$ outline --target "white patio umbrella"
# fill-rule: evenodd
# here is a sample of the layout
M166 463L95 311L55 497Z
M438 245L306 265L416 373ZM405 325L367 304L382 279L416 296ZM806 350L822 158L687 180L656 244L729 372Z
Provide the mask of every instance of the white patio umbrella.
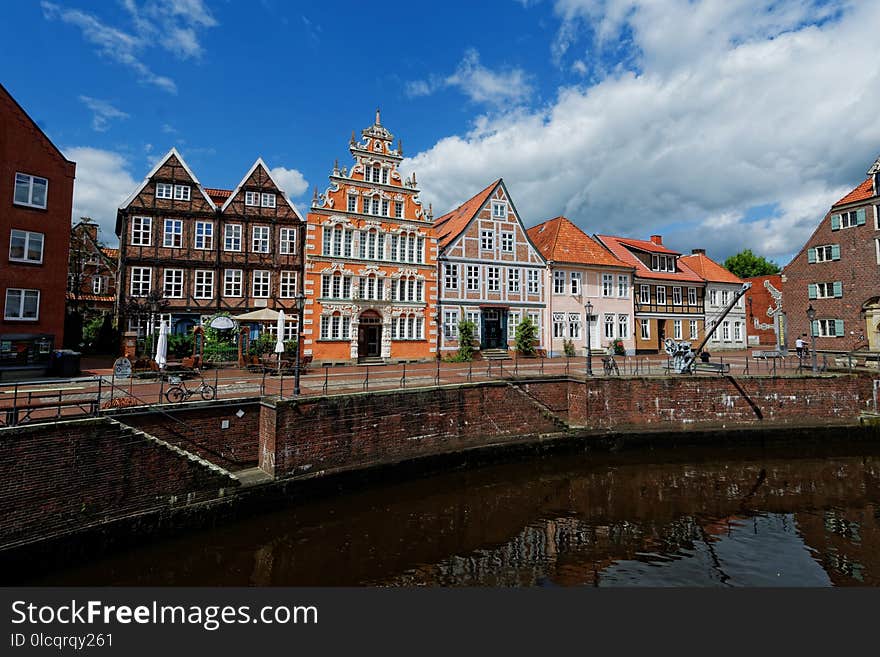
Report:
M281 355L285 349L283 340L285 323L285 314L283 310L278 311L277 326L277 336L274 351L278 356L278 367L280 371Z
M160 369L163 371L167 364L167 357L168 337L169 327L166 322L162 321L160 325L159 335L156 347L155 361Z

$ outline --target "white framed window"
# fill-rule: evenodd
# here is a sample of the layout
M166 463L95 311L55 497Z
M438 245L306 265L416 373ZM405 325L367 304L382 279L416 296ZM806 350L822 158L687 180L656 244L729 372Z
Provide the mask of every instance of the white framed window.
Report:
M13 229L10 233L9 261L39 264L43 262L44 240L44 234L42 233Z
M521 316L519 312L515 311L511 311L508 315L508 339L515 339L516 333L516 329L520 321Z
M722 329L722 340L726 342L730 342L730 321L723 321L721 329Z
M403 210L404 206L403 202L399 201L394 201L394 218L403 218Z
M565 313L560 313L554 312L552 317L553 325L553 338L566 338Z
M818 337L842 337L845 335L844 330L844 322L840 319L819 319L813 321L813 332Z
M603 318L604 336L607 339L613 339L615 336L615 314L606 313Z
M195 233L194 248L200 250L209 250L213 249L213 229L214 225L213 222L207 221L195 221Z
M672 295L673 305L682 305L682 288L675 285L672 289Z
M39 313L40 291L35 289L7 288L6 295L4 315L4 319L21 321L34 320L39 320Z
M839 244L833 244L829 245L824 245L808 249L808 263L819 263L836 260L840 260L840 248Z
M540 284L540 273L535 270L528 270L527 277L528 289L527 287L528 294L538 294L540 290L539 286Z
M683 339L682 324L682 320L674 320L673 325L674 339L679 340Z
M135 297L143 297L148 295L151 290L151 278L152 270L148 267L132 267L130 275L130 296Z
M173 190L174 186L171 184L161 183L156 183L156 190L155 194L157 199L165 199L169 200L173 199Z
M359 299L378 300L383 299L384 291L384 280L374 275L359 278Z
M279 232L279 250L281 254L285 255L296 254L296 228L281 228Z
M689 325L689 340L698 340L698 322L695 320L690 320Z
M500 292L500 267L490 266L487 269L487 292Z
M656 286L656 303L659 305L666 305L666 287L661 285L662 286Z
M563 271L553 271L554 287L554 294L561 295L565 293L565 285L566 273Z
M577 296L581 295L582 281L582 272L570 272L570 290L572 295Z
M722 306L726 307L728 304L730 300L730 292L727 290L723 290L721 293L721 298Z
M458 264L444 264L444 270L445 274L444 279L445 289L450 290L458 290Z
M254 191L245 191L245 205L254 207L259 206L259 193Z
M92 293L98 295L105 294L108 290L108 277L104 276L96 275L92 277Z
M131 226L131 246L151 246L151 231L152 217L133 216Z
M225 224L224 229L224 251L240 252L242 249L242 224Z
M183 298L183 269L165 269L163 281L163 295L167 298Z
M489 251L494 250L494 230L481 230L481 236L480 240L481 250Z
M480 311L472 311L470 310L465 312L465 317L466 321L473 323L474 327L474 336L476 339L480 339L480 334L481 316Z
M718 306L718 291L712 288L709 292L709 301L710 305L714 306Z
M640 287L640 296L639 301L643 304L650 304L650 286L643 283Z
M378 216L380 213L379 207L380 201L378 197L373 197L371 203L371 214Z
M609 297L613 296L614 292L614 278L612 274L602 274L602 297Z
M186 185L174 185L174 200L178 200L189 201L191 198L191 190L190 186Z
M280 272L279 287L279 298L295 298L297 293L297 272L292 270L283 270Z
M269 298L271 288L270 284L271 272L267 270L254 270L252 276L252 296L256 298Z
M261 207L272 208L276 208L276 195L273 193L265 193L265 192L261 194Z
M338 313L331 315L321 315L320 339L325 340L349 340L350 332L350 324L351 318L347 316L343 316Z
M507 272L508 280L508 293L520 293L520 270L513 268L508 268Z
M16 172L15 177L15 186L13 202L18 205L44 209L47 207L47 197L48 179L27 174Z
M629 298L629 276L625 275L617 275L618 289L618 297L623 298Z
M508 215L507 203L502 201L492 201L492 217L495 218L506 219Z
M389 216L389 201L385 199L382 199L381 204L381 216L385 217Z
M808 297L811 299L816 299L842 297L842 282L839 281L835 282L822 282L808 285Z
M618 314L618 337L626 340L629 336L629 315L625 314Z
M353 213L357 212L357 196L353 194L349 194L347 197L347 210L349 213Z
M322 245L322 254L326 256L343 257L351 257L352 253L352 230L338 225L332 228L330 227L324 227Z
M362 202L362 213L365 214L370 214L370 199L366 197L363 197Z
M688 305L693 306L697 306L697 289L693 287L688 287Z
M642 340L646 340L650 339L650 320L646 319L640 319L640 335Z
M861 210L854 210L840 213L840 227L843 228L853 227L864 223L864 216L865 212L862 208Z
M536 311L528 311L527 315L532 324L538 329L536 334L541 335L541 326L540 313Z
M734 341L739 342L742 340L741 323L738 321L734 321L733 326L733 337Z
M652 259L651 270L659 272L676 272L675 259L673 256L652 254Z
M479 266L473 265L467 265L466 276L467 291L477 291L480 287L480 273Z
M269 253L270 249L270 227L266 226L252 226L252 252L257 253Z
M718 331L713 330L716 324L715 320L706 320L706 332L708 335L711 331L710 341L715 342L719 342L720 338Z
M226 269L224 272L224 296L229 297L243 297L243 271L240 269Z
M503 231L501 234L501 252L512 253L514 252L514 232Z
M183 221L179 219L166 219L164 220L163 247L170 248L182 248Z
M444 310L443 318L443 325L444 337L448 339L457 339L458 337L459 310Z
M335 299L351 299L352 276L344 276L338 272L335 273L322 275L322 289L321 294L322 298Z
M210 270L195 270L194 299L212 299L214 296L214 271Z

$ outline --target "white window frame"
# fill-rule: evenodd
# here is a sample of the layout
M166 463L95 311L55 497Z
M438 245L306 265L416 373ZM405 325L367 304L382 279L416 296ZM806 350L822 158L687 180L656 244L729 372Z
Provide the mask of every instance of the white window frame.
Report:
M252 248L251 252L266 254L270 253L270 240L271 230L269 226L255 225L252 228Z
M231 298L239 298L243 297L243 270L239 269L224 269L224 279L223 296Z
M458 340L459 311L455 309L445 309L443 312L443 334L446 339Z
M511 231L501 231L501 251L505 253L513 253L515 249L515 233Z
M30 174L16 172L13 193L13 203L17 205L41 209L46 209L48 201L48 179ZM44 187L43 204L34 201L35 194L34 193L37 181L41 181ZM18 193L19 189L22 184L27 184L28 188L26 201L18 200Z
M466 265L466 287L467 291L479 291L481 278L480 273L480 266L476 265Z
M194 299L214 299L214 278L215 272L212 270L202 270L196 269L194 275Z
M131 297L144 297L149 294L152 288L152 268L148 267L132 267L130 273L130 281L129 292Z
M618 337L622 339L629 339L629 314L618 314Z
M629 298L629 275L617 275L618 291L618 297L623 298Z
M501 292L500 279L500 267L496 266L487 266L487 292Z
M681 306L683 302L682 287L678 286L673 286L672 291L672 297L673 305L677 306Z
M508 206L507 202L503 201L492 201L492 219L507 219L508 215Z
M251 207L258 207L259 205L260 196L259 192L253 191L245 191L245 205Z
M183 220L170 218L165 218L163 224L163 248L183 248Z
M151 246L152 224L152 217L140 216L132 216L130 243L131 246Z
M108 289L109 285L108 276L94 275L92 277L92 293L98 295L104 294Z
M555 295L561 295L565 294L566 284L566 272L558 270L553 272L554 292Z
M347 194L347 205L346 205L348 213L357 213L357 194Z
M279 252L283 255L291 255L296 253L296 244L297 232L296 228L288 228L282 227L279 231Z
M394 201L394 218L403 218L404 203L401 201Z
M174 185L167 183L156 183L155 190L155 197L158 199L173 200L174 194Z
M194 248L198 250L213 250L214 225L214 221L200 221L195 221L194 234Z
M271 270L253 270L252 275L252 281L251 296L254 298L270 298L271 294Z
M698 340L698 322L695 320L689 320L689 336L690 340Z
M175 298L183 298L184 269L172 268L174 269L165 269L163 273L163 296L170 299Z
M540 290L540 274L538 271L530 269L527 274L528 284L528 288L527 290L528 294L539 294Z
M688 305L693 306L698 306L697 295L697 289L693 287L688 287Z
M508 293L518 294L520 291L520 270L515 268L507 268L508 286Z
M683 340L683 329L682 320L677 319L673 321L673 336L675 340Z
M279 287L279 298L287 298L285 299L295 298L297 293L297 272L294 270L280 270Z
M44 255L45 237L43 233L28 231L13 228L10 232L9 253L9 261L34 264L42 264ZM23 257L20 258L12 256L13 240L16 239L24 240L23 249ZM39 259L28 258L31 248L31 241L39 241Z
M189 185L174 185L174 200L188 201L191 200L191 189Z
M582 292L582 272L570 272L570 291L573 296L579 296Z
M566 338L566 330L565 313L557 312L552 313L552 325L553 339Z
M602 297L610 297L614 296L614 276L611 274L602 274Z
M263 192L260 197L261 201L260 203L261 207L268 208L275 208L277 203L276 197L276 193L267 192Z
M640 289L639 304L650 304L651 295L650 292L650 285L644 284L640 284Z
M814 248L816 263L829 262L834 260L833 255L833 245L829 244L815 247Z
M642 340L650 340L650 319L640 319L640 335Z
M242 252L242 224L232 223L228 223L224 225L224 252ZM231 248L231 245L238 247L236 248Z
M482 229L480 232L480 251L494 251L494 230L488 229Z
M5 296L4 315L4 319L8 321L39 321L41 291L36 289L16 288L7 288ZM25 316L26 302L28 298L35 299L35 308L33 316ZM18 293L18 306L15 314L10 314L11 306L11 293Z
M603 313L603 334L605 339L614 339L615 335L615 324L616 318L615 314L611 313Z
M655 286L656 305L666 305L666 287L662 285L657 285L659 286Z
M448 290L458 290L458 265L451 263L444 263L444 287Z

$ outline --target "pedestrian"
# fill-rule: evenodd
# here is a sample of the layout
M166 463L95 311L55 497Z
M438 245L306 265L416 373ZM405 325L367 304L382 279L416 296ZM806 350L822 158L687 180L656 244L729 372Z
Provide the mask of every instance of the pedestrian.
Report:
M804 354L804 348L805 342L800 335L796 340L795 345L798 358L802 358Z

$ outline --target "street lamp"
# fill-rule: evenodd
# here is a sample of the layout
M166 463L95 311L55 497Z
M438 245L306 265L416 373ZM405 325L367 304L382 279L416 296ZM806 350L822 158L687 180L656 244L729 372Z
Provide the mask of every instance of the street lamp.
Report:
M815 373L818 371L816 348L816 338L814 328L814 321L816 312L811 303L806 312L809 321L811 341L811 350L812 372Z
M301 357L301 335L303 323L303 313L305 302L305 296L300 292L295 298L297 314L297 344L295 364L295 373L294 396L300 396L300 379Z
M591 363L592 356L591 347L591 317L593 309L592 303L588 300L585 305L586 315L586 332L587 354L586 373L589 377L593 375Z

